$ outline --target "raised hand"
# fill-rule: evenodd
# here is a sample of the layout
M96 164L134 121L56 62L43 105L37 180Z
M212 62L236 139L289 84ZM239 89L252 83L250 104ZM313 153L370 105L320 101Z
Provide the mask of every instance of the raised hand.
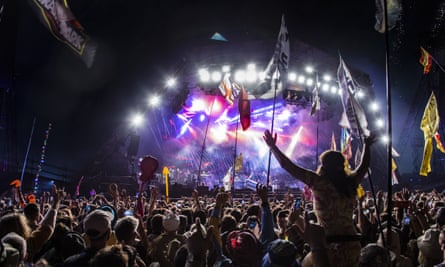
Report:
M261 184L257 184L256 188L256 192L257 194L260 198L263 204L268 202L268 190L266 185Z
M276 132L273 136L269 130L266 130L264 133L263 138L266 143L269 147L272 147L276 145L277 136Z

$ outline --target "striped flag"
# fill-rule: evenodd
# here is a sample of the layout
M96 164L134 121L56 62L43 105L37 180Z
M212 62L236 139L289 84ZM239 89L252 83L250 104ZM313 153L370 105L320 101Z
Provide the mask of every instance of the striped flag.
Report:
M355 81L354 81L350 72L340 55L340 62L337 73L338 83L339 87L341 90L341 98L343 106L345 116L342 117L347 119L340 122L340 126L348 128L353 136L358 139L362 136L369 136L370 134L369 130L367 129L368 125L366 116L364 111L359 102L356 100L355 95L357 86Z
M429 52L428 52L422 47L420 47L421 52L421 56L420 57L419 62L424 68L423 72L425 73L423 74L427 74L430 72L432 64L432 57Z
M55 38L66 45L78 55L79 55L89 69L92 65L94 60L97 45L85 34L84 29L78 20L74 16L68 6L67 2L62 0L29 0L32 6L37 13L40 20L45 25Z
M234 92L232 84L229 78L230 76L230 74L226 73L223 78L218 87L221 93L222 94L229 105L233 105L235 98L235 92Z

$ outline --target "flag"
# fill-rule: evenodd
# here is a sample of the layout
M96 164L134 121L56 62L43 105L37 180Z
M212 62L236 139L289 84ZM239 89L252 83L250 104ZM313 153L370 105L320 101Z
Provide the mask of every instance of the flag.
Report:
M357 86L351 75L349 70L340 55L340 63L338 68L337 75L339 87L342 90L341 97L342 102L344 111L344 115L347 120L342 120L340 125L349 129L352 135L353 136L358 139L362 136L368 136L371 134L367 128L368 125L365 113L359 102L355 99L356 88Z
M354 160L355 168L356 168L360 165L362 158L362 153L359 147L358 146L355 154L355 158Z
M247 130L249 128L251 121L250 114L251 116L250 105L250 100L248 99L248 95L244 87L241 87L241 91L240 96L238 100L238 107L240 116L240 120L242 127L243 131Z
M336 142L334 134L334 132L332 132L331 141L330 150L335 151L337 151Z
M97 46L85 33L83 28L78 20L74 16L68 6L67 2L62 0L30 0L32 6L36 11L41 22L45 25L55 38L66 45L73 50L76 54L80 56L88 68L92 66L94 59Z
M432 139L435 134L438 130L439 124L439 115L436 98L433 91L425 108L420 127L424 134L425 143L424 147L423 158L421 167L420 171L420 175L427 176L431 171L431 165L430 165L433 147L432 143Z
M400 19L401 17L402 7L398 0L387 0L387 8L386 8L388 20L388 31L392 30ZM375 30L381 33L385 33L386 29L385 20L385 15L384 0L375 0L376 6L376 12L375 16L376 20L374 27Z
M341 152L345 157L348 160L352 158L352 157L351 136L347 130L348 129L342 128L341 135Z
M394 158L392 158L392 185L399 184L399 178L397 172L398 167L397 166L396 162Z
M443 153L445 153L445 148L441 141L441 138L439 133L437 131L434 136L436 143L436 148L438 149Z
M235 94L236 94L233 89L233 86L229 78L231 74L227 73L226 73L223 78L218 87L221 93L224 97L228 104L231 105L234 103L235 98Z
M226 173L223 178L223 183L225 191L231 191L232 183L233 183L232 172L232 167L230 167Z
M356 190L357 192L357 197L360 199L366 195L364 194L366 194L364 189L362 185L360 184L359 184Z
M287 71L290 58L290 54L289 37L287 28L285 24L285 19L283 14L281 22L280 30L275 48L274 53L268 64L264 73L264 78L260 82L258 92L251 93L257 98L262 99L269 99L275 97L275 88L277 93L285 89L287 82Z
M420 57L419 62L424 68L423 72L425 73L423 74L427 74L430 72L432 64L432 57L430 53L426 51L423 47L420 47L421 52L421 56Z
M312 93L312 101L311 111L310 113L312 117L315 113L315 112L320 110L320 101L319 92L319 88L318 73L316 76L315 86Z
M238 156L237 158L236 156L234 167L235 165L235 172L238 172L242 170L243 164L243 157L241 152Z

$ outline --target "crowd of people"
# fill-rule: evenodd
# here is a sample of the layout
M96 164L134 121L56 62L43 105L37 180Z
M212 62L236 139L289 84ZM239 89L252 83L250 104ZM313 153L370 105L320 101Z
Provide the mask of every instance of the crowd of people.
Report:
M374 195L370 192L360 193L357 189L364 178L369 163L372 138L365 139L361 164L354 170L349 169L343 156L336 151L327 151L320 156L321 165L317 171L307 170L295 164L283 154L276 145L276 137L266 131L264 137L272 152L283 168L307 186L307 191L300 195L287 194L282 197L273 194L267 186L258 183L255 193L245 198L233 198L230 193L222 189L212 196L199 194L195 191L189 196L184 196L178 199L169 199L162 196L156 187L151 187L148 195L129 196L126 191L115 184L110 185L107 192L103 192L87 197L73 197L54 185L52 193L46 192L36 199L24 197L18 186L14 195L4 196L0 201L0 266L105 266L110 267L175 266L250 266L313 266L317 267L336 266L445 266L444 256L445 246L445 194L434 191L426 192L403 190L390 196L380 190ZM394 207L389 211L387 203L390 198Z

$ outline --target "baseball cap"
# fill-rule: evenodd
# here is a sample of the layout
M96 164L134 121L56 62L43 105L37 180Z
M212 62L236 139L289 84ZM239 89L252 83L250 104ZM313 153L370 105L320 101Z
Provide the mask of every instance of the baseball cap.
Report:
M102 237L106 233L111 230L111 222L113 218L112 214L106 211L100 210L99 209L93 211L86 216L84 220L84 230L88 237L92 240L98 239Z

